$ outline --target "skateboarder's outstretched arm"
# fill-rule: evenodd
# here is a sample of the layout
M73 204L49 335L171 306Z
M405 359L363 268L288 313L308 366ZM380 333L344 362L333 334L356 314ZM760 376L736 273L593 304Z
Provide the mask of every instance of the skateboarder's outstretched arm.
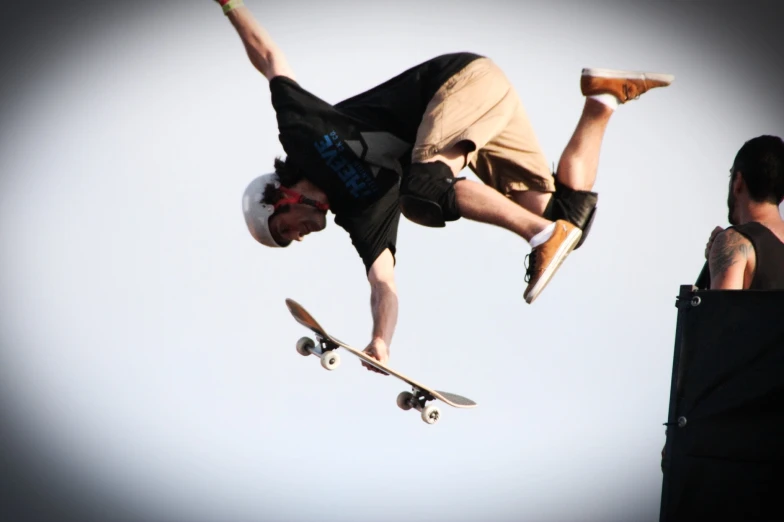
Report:
M387 249L375 260L368 273L368 280L371 286L371 308L373 323L372 340L364 352L383 363L387 363L389 356L389 350L397 320L398 310L398 300L394 277L394 261L392 253ZM380 372L369 364L363 363L365 367L372 371Z
M289 66L284 54L277 46L267 31L261 26L247 7L245 7L242 0L214 0L226 11L226 16L235 28L243 43L252 64L269 80L277 76L284 76L295 80L293 72Z

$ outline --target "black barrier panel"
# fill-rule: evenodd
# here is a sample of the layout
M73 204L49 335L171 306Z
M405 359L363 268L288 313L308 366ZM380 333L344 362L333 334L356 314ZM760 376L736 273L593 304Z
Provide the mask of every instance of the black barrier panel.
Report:
M692 286L683 286L677 301L678 312L669 414L664 458L662 462L663 480L660 520L664 522L703 520L784 520L784 291L692 291Z

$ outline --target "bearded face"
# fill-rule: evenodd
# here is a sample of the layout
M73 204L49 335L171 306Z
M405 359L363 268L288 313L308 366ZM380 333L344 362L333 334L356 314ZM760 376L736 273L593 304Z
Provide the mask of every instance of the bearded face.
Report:
M730 178L727 203L728 205L728 219L730 224L734 226L739 224L739 219L737 215L737 199L734 193L733 187L738 175L738 171L733 167Z

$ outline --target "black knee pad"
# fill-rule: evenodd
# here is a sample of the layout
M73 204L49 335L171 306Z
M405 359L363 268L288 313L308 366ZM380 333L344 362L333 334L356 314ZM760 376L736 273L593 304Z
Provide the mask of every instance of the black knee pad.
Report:
M409 170L403 176L400 187L400 201L401 213L412 222L429 227L444 227L447 221L454 221L460 218L453 184L465 178L454 178L450 167L441 161L412 164Z
M566 220L582 230L582 236L575 248L579 248L585 240L593 223L595 217L598 194L594 192L574 190L560 183L556 177L555 182L556 190L542 216L552 221L560 220Z

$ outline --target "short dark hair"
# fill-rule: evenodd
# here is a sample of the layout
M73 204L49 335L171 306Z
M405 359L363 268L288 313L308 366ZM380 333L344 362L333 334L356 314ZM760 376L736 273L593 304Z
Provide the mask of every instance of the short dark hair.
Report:
M278 177L282 186L291 187L304 178L302 171L287 161L284 161L277 157L274 162L274 170ZM265 189L263 196L263 202L270 204L274 204L285 196L283 192L276 188L272 185L268 185ZM291 208L287 205L278 208L276 212L284 212Z
M742 175L752 200L761 203L765 202L779 205L784 199L784 142L780 137L768 135L762 135L745 142L736 155L733 166L733 177L738 170Z

